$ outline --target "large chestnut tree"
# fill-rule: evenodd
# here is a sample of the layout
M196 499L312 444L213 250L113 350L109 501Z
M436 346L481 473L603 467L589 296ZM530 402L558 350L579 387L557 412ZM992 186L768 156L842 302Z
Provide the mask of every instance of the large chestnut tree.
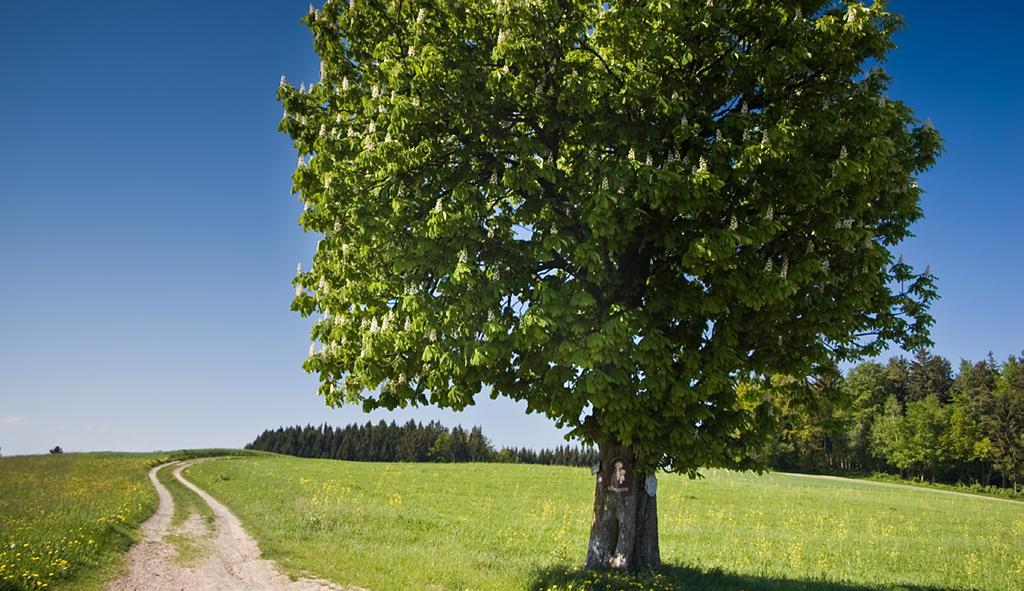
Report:
M932 165L941 147L937 132L916 120L907 105L886 96L888 78L880 66L902 21L883 4L810 0L333 0L306 17L321 64L320 80L296 87L283 81L277 95L286 109L281 125L300 153L293 187L304 203L301 227L322 235L309 270L298 270L294 309L317 317L307 370L318 374L327 404L358 404L366 409L429 405L461 410L483 391L521 401L601 452L586 565L631 569L659 564L655 471L695 472L699 467L758 468L776 401L764 385L774 376L798 377L879 351L893 341L911 350L926 342L934 287L930 273L917 273L891 253L922 213L916 175Z

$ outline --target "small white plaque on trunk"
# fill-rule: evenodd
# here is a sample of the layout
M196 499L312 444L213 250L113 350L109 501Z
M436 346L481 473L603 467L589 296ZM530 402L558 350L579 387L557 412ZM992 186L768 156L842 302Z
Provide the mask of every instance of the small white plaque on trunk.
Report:
M650 497L655 497L657 488L657 480L655 475L651 474L646 477L645 482L645 489L647 493Z

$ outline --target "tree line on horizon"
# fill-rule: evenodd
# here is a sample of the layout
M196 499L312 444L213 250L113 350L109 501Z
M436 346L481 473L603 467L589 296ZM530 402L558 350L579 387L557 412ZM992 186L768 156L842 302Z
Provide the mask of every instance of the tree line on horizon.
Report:
M949 360L921 349L910 359L895 356L886 363L866 362L851 368L845 376L838 374L817 379L805 403L782 409L780 419L781 435L773 444L771 465L780 470L845 474L882 472L929 482L1008 487L1019 492L1024 470L1024 357L1011 357L999 364L991 354L981 362L962 360L955 374Z
M982 362L962 361L956 373L947 359L922 350L911 359L892 357L884 364L872 361L859 364L847 372L818 376L810 385L807 397L786 397L777 415L779 435L766 451L769 466L774 470L838 474L884 473L931 482L1020 488L1024 466L1024 358L1012 357L1000 364L990 355ZM597 450L567 445L549 449L494 447L479 426L447 428L436 421L424 424L411 420L403 425L383 421L337 427L327 425L283 427L266 430L245 448L303 457L364 461L443 462L498 462L578 466L590 466L599 460Z
M411 420L402 425L381 420L377 423L353 424L342 427L334 427L327 424L285 427L266 430L244 448L303 457L354 461L409 462L490 462L580 466L589 466L597 461L597 450L567 445L538 450L514 447L495 448L478 425L467 430L460 425L449 429L435 420L425 424Z

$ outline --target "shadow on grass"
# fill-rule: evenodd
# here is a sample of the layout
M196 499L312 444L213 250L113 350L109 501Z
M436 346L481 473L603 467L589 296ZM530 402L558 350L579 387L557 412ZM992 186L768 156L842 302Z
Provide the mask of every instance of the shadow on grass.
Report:
M809 580L762 577L729 573L716 569L705 571L696 568L677 565L664 565L660 570L626 574L607 571L582 571L562 567L546 569L537 572L530 587L532 591L740 591L954 591L946 588L915 585L872 585Z

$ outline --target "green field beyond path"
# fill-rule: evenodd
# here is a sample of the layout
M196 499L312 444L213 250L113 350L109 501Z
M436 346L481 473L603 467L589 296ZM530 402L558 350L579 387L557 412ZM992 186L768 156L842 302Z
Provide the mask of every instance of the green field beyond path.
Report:
M856 591L880 589L1017 591L1024 588L1024 503L949 494L921 489L778 474L760 476L708 470L704 481L673 475L660 475L658 491L662 556L668 568L662 575L630 578L575 573L586 547L594 481L585 468L489 464L375 464L269 456L213 461L189 467L185 475L230 507L257 539L265 555L293 573L311 573L340 583L357 584L375 591L425 589L498 591L528 589L667 589Z

